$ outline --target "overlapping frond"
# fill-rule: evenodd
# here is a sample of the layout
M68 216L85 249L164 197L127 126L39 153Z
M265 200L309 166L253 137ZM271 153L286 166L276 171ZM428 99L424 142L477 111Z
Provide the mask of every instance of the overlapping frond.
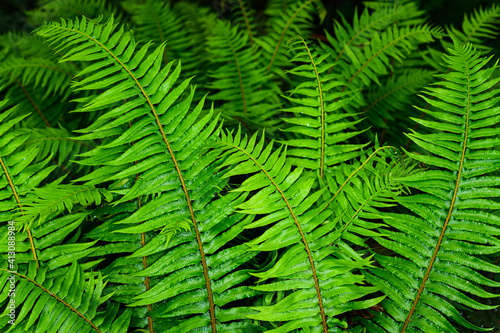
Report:
M327 168L356 157L362 153L362 148L366 145L358 144L349 144L348 140L359 134L363 130L353 130L359 121L348 120L349 114L342 113L341 109L351 102L353 97L353 92L339 92L334 88L345 86L345 81L337 74L327 74L328 69L333 65L327 61L330 54L317 52L313 47L299 36L296 41L291 44L291 51L295 53L291 61L300 64L288 72L304 79L292 92L291 96L286 98L292 103L293 107L282 110L293 113L294 117L282 118L286 122L292 125L284 131L297 133L297 137L283 142L293 148L288 151L291 162L296 165L300 165L310 169L319 171L319 177L322 178Z
M25 116L17 117L7 121L6 119L14 112L14 108L5 109L6 101L0 102L0 110L4 111L0 115L0 215L0 222L6 222L13 221L18 212L22 212L22 208L25 203L30 201L31 191L40 185L57 166L47 166L49 158L37 163L33 163L38 153L38 149L17 149L30 137L26 133L19 131L13 131L12 128L15 124L20 122ZM28 227L23 233L19 233L20 237L26 237L29 241L29 248L32 260L37 260L37 249L33 241L33 235ZM7 240L4 236L3 241ZM5 246L2 251L6 250Z
M318 207L315 203L325 190L314 191L313 186L316 178L301 167L293 168L282 147L273 151L273 144L265 145L263 136L259 141L256 134L251 137L242 136L239 130L234 136L231 132L222 134L221 140L216 145L224 162L221 166L232 166L226 177L245 174L250 176L234 192L250 192L255 193L246 201L238 205L239 212L250 214L255 214L261 217L244 228L249 229L266 228L263 233L245 244L253 251L272 251L283 250L275 264L267 270L250 274L259 278L259 284L250 288L272 295L276 293L284 293L283 297L278 297L277 301L266 305L253 307L259 313L246 315L256 320L271 322L280 326L268 332L287 332L298 329L327 332L341 323L336 316L350 310L366 308L378 303L381 298L362 298L375 292L376 288L364 285L362 275L355 274L356 270L367 266L370 262L370 258L354 260L344 256L336 247L330 246L336 221L331 219L331 210Z
M341 21L334 21L334 28L335 38L326 31L326 37L334 51L333 55L336 62L342 57L346 57L345 48L355 46L369 44L374 35L386 29L397 21L400 26L405 24L409 15L414 15L418 16L422 13L415 9L415 4L414 2L400 4L395 7L393 3L382 6L373 6L376 10L372 12L366 7L361 14L358 14L356 8L353 19L352 24L340 13ZM364 4L370 6L369 1Z
M261 61L262 51L250 45L248 31L240 30L238 26L232 26L220 20L213 31L213 36L208 38L209 52L209 57L212 61L214 70L209 71L210 80L207 88L214 92L209 99L221 102L220 108L224 118L243 122L258 128L263 127L271 127L276 121L277 108L271 99L273 93L270 88L270 77L265 75L265 69Z
M321 197L324 201L322 209L331 209L338 223L336 229L332 231L332 243L344 250L349 254L357 258L362 254L360 249L368 247L364 240L383 235L383 228L388 227L381 220L385 214L384 210L396 205L396 198L405 190L399 178L411 172L411 167L407 165L407 161L401 160L395 148L390 146L385 146L374 150L362 163L357 161L351 165L344 164L325 175L329 190ZM357 247L358 251L352 250L353 246Z
M98 307L103 305L109 297L103 297L102 292L105 284L100 273L86 275L80 266L76 262L72 264L66 274L55 277L47 277L47 265L37 270L35 263L31 263L28 269L16 272L0 268L1 294L0 304L5 307L0 324L0 329L14 333L49 332L125 332L130 324L131 309L121 310L115 305L109 304L104 311ZM9 296L13 291L15 299L14 311L9 305ZM14 314L13 319L8 314Z
M118 188L114 192L122 197L114 202L120 204L130 200L139 200L135 212L114 223L121 227L113 232L140 235L154 231L157 238L166 244L166 235L159 232L166 229L177 230L187 224L190 231L170 242L162 255L153 255L159 250L143 242L127 249L117 243L119 249L102 250L101 254L135 252L141 245L144 251L139 256L151 255L151 263L134 275L151 277L150 288L138 297L132 306L152 305L152 310L147 315L155 317L154 329L158 331L202 328L214 332L239 326L253 328L251 321L232 322L237 319L243 319L244 310L218 311L228 302L253 295L253 291L243 292L238 285L250 277L247 273L237 268L256 254L247 252L242 245L224 246L236 236L249 219L233 217L228 209L210 208L219 205L230 206L232 201L239 201L241 197L229 196L211 203L218 185L224 186L220 174L212 163L217 155L210 153L200 158L201 150L210 143L217 124L217 118L212 117L212 111L202 114L204 98L190 111L194 88L188 90L189 80L176 84L180 74L180 63L169 62L165 67L162 60L165 44L161 45L147 56L151 43L138 47L131 33L115 25L112 19L104 25L84 19L47 24L37 32L53 43L65 54L62 61L89 61L93 62L78 74L83 79L74 84L77 89L100 92L86 99L80 112L110 109L87 128L78 131L84 133L79 139L99 139L104 142L98 147L81 155L84 159L81 164L100 167L78 180L90 185L105 184L113 180ZM171 265L172 260L178 260L179 265ZM133 185L119 187L128 182Z
M300 0L288 2L276 1L274 5L265 12L269 17L268 21L266 25L268 30L266 35L253 39L264 51L263 55L266 66L266 75L275 71L281 72L281 68L288 66L288 60L286 56L286 49L284 46L287 40L296 35L300 35L308 37L308 31L312 26L311 21L315 12L317 12L317 6L320 2L316 0Z
M129 1L121 2L121 6L131 15L135 35L134 37L140 40L150 40L158 44L167 42L164 52L164 62L167 63L172 60L182 60L183 65L182 78L187 78L197 74L202 71L198 64L205 62L200 58L201 54L194 53L194 40L188 35L183 27L184 24L169 2L165 2L156 0L150 0L139 3L136 1Z
M376 238L381 245L397 253L396 257L377 257L383 268L372 269L369 280L382 287L388 298L382 304L389 316L379 316L366 326L372 332L458 332L451 322L480 331L489 329L472 326L459 314L458 307L467 307L477 310L493 308L480 302L478 298L490 298L499 296L484 290L483 286L499 286L499 283L483 276L482 272L500 272L499 268L485 260L482 256L499 252L500 243L496 236L500 233L498 216L490 211L498 208L498 178L496 174L500 165L499 154L497 150L499 131L494 127L500 120L498 113L499 90L494 88L500 79L489 79L497 66L486 67L491 58L481 58L479 53L469 44L463 45L456 41L454 47L443 59L452 71L441 76L444 80L428 87L423 99L432 106L429 110L422 109L432 120L414 119L419 125L432 129L434 134L423 134L413 131L409 136L416 144L427 151L429 155L420 155L408 152L409 156L427 165L428 169L402 179L404 184L421 192L407 197L401 197L397 200L409 210L408 214L386 213L384 219L395 231L387 231L385 236Z
M500 5L494 4L489 8L481 8L474 10L474 12L469 15L465 14L461 31L453 26L447 27L447 33L463 43L471 43L484 54L491 52L492 48L489 46L483 44L486 39L497 39L500 32L498 27L500 23ZM444 47L452 47L452 44L443 40Z
M405 57L405 53L409 54L418 44L431 42L436 38L442 38L441 28L424 25L402 27L392 26L380 33L374 34L370 43L360 47L345 46L345 53L349 58L349 62L341 62L334 68L334 72L339 71L347 80L346 86L352 89L358 89L364 86L368 86L372 81L379 84L379 75L388 74L391 67L391 58L400 61Z

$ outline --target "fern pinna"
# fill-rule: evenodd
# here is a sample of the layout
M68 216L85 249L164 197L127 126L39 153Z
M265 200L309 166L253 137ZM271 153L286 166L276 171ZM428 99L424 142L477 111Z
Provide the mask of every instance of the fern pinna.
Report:
M8 332L370 332L464 332L491 331L498 321L484 318L496 315L499 281L498 121L498 67L490 40L498 37L499 6L481 7L466 15L462 25L440 27L426 20L426 13L419 1L368 1L350 17L342 12L331 26L332 5L315 0L271 1L264 8L251 1L226 1L216 11L199 3L126 0L118 4L107 1L51 0L26 13L27 22L37 28L32 36L15 33L0 35L0 330Z

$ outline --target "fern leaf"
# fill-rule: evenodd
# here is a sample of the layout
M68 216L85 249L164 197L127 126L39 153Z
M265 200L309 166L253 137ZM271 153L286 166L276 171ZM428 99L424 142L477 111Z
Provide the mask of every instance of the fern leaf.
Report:
M16 220L31 226L36 220L38 225L42 224L48 216L55 212L57 213L67 211L70 213L74 205L78 204L84 207L88 206L92 204L100 205L104 196L108 202L112 201L112 194L103 189L98 189L92 186L70 185L61 185L57 186L51 186L47 188L40 188L33 190L37 198L28 204L24 204L21 217Z
M252 197L238 206L240 212L248 214L255 214L263 216L244 228L252 229L267 226L266 232L246 243L252 251L275 251L283 249L283 253L271 268L262 272L250 273L260 279L260 284L251 288L268 293L285 292L286 296L272 305L252 307L260 313L246 315L250 318L263 321L281 322L281 326L269 332L288 332L296 329L315 330L327 332L337 324L332 318L352 309L361 309L378 303L381 299L377 298L361 301L360 299L376 291L375 287L363 286L363 277L352 272L369 265L369 258L357 260L346 259L333 247L329 246L332 239L330 232L336 224L329 219L332 211L315 207L315 203L324 190L312 192L315 178L305 172L303 168L292 169L292 165L286 159L286 152L281 149L273 151L272 144L264 146L264 137L257 142L257 134L249 138L237 132L234 136L230 133L223 133L220 142L216 144L224 161L223 166L232 166L226 177L243 174L251 174L235 192L257 192Z
M287 97L294 106L283 111L294 113L296 117L282 118L286 122L296 126L284 130L296 133L301 136L284 142L294 148L289 150L292 164L305 166L309 169L318 170L322 179L326 169L342 161L346 161L356 157L362 153L360 149L366 145L359 144L343 144L349 139L363 131L343 132L348 128L352 129L359 121L344 121L349 115L340 113L340 109L346 106L352 99L352 93L334 91L335 87L343 86L344 82L337 75L325 73L332 65L325 59L330 55L317 53L306 41L299 37L297 41L293 42L291 47L295 54L292 60L301 64L288 72L307 80L298 85L292 93L298 97Z
M147 56L150 43L138 48L131 33L116 26L112 18L103 26L84 17L79 20L48 24L37 31L65 53L63 61L93 61L78 75L86 77L75 85L80 89L103 91L98 95L92 95L80 111L90 112L104 108L110 109L89 127L78 131L85 133L80 139L96 138L105 141L102 145L81 155L85 158L80 164L100 166L91 173L78 179L92 185L113 181L119 183L130 181L134 185L114 191L121 196L115 204L142 197L147 199L135 212L116 223L124 227L114 231L118 233L138 234L170 228L177 230L189 221L190 232L168 243L172 250L166 251L151 264L136 275L152 277L151 288L141 295L135 294L138 299L131 306L153 305L151 313L157 327L184 330L203 328L215 332L219 329L229 329L236 325L233 320L244 319L244 308L236 316L225 311L215 312L216 307L222 307L238 295L239 284L250 277L247 272L236 269L256 254L245 252L245 247L237 245L221 250L224 245L237 236L248 219L225 218L228 211L220 209L213 210L220 213L213 216L204 211L222 182L214 164L215 154L206 154L203 159L199 159L202 149L213 140L212 135L216 132L217 118L212 118L212 110L202 116L203 99L189 112L195 89L187 90L189 79L175 86L180 74L180 62L174 67L172 61L162 68L164 43ZM193 256L195 260L181 260L178 266L167 264L176 258ZM219 235L225 228L218 226L218 222L236 226L226 233ZM233 196L222 201L227 205L240 199ZM254 291L241 291L245 298L254 295ZM254 326L249 320L239 324L250 328ZM157 237L165 242L167 235L161 234ZM180 298L179 303L163 302ZM229 268L221 261L232 262ZM191 279L192 284L184 284L186 279ZM173 285L165 287L168 280ZM168 319L173 316L179 320ZM187 295L199 295L194 298ZM174 304L175 310L168 304Z
M499 267L487 262L481 255L498 252L500 244L492 235L498 233L499 217L487 211L497 206L492 198L497 196L497 178L487 175L498 170L497 131L490 127L498 122L497 106L499 89L491 89L500 79L489 79L498 64L490 68L485 67L491 58L481 58L479 53L470 44L464 45L455 40L455 46L443 58L452 71L441 76L445 81L434 83L442 87L429 87L423 99L433 107L429 110L419 109L436 120L413 119L419 124L434 130L434 134L410 133L409 137L419 146L427 151L428 156L406 152L416 160L425 163L432 168L404 178L402 183L423 192L397 200L413 214L388 214L384 221L397 230L377 239L381 245L399 254L401 258L388 258L380 256L378 260L385 269L373 269L369 280L382 287L389 297L382 304L389 316L385 318L380 317L368 326L373 331L403 332L423 329L427 332L457 332L450 321L480 331L488 330L474 326L461 317L456 307L463 306L477 310L493 308L470 297L489 298L498 296L482 289L481 286L498 286L499 284L481 275L479 271L500 272Z
M65 275L52 278L46 277L47 267L42 267L37 272L36 265L32 263L26 273L13 272L0 267L0 280L2 280L2 295L8 295L13 284L15 283L16 317L14 326L4 320L0 324L0 328L5 329L9 328L9 332L71 332L82 331L111 332L126 331L130 321L131 309L120 311L116 306L110 305L106 311L98 311L98 307L110 297L103 297L102 292L105 284L100 274L86 276L80 266L74 262ZM7 306L2 314L6 319L10 310ZM7 304L10 298L4 297L2 301L2 306Z
M464 19L462 25L462 31L452 26L447 27L447 33L463 43L471 43L477 47L483 53L491 52L492 48L485 45L484 44L485 39L493 39L497 38L500 31L497 26L500 22L500 5L496 4L486 9L480 8L475 10L470 16L464 14ZM451 43L447 43L443 40L444 47L452 47Z
M213 31L213 36L208 37L209 53L216 70L209 71L210 83L207 87L215 92L210 99L222 102L221 108L223 117L239 120L258 128L263 127L272 127L276 122L273 118L276 114L277 107L271 100L272 92L269 87L269 77L265 75L265 69L260 67L261 52L251 47L248 41L249 37L246 31L239 31L237 26L231 27L224 22L219 21Z

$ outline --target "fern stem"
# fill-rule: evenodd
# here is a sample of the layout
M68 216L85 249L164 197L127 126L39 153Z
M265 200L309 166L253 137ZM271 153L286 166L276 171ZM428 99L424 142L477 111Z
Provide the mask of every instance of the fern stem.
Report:
M443 239L454 208L462 173L465 154L467 147L468 134L469 128L470 98L470 80L468 64L466 61L465 71L466 69L467 85L467 103L465 125L463 144L457 178L449 210L436 245L425 274L407 317L402 328L401 333L405 332L408 325L419 301L432 268L435 261Z
M51 125L42 112L31 97L27 90L25 88L18 79L14 77L15 82L17 83L19 87L23 90L23 92L36 111L40 116L46 125L48 127L52 127Z
M0 156L0 163L5 174L8 182L10 186L15 198L18 205L22 212L22 204L21 204L19 196L15 188L14 184L12 180L5 164L3 160L2 156ZM28 225L25 226L27 232L30 245L34 260L35 260L37 269L39 268L39 263L36 251L32 234Z
M328 326L324 309L319 283L313 258L308 244L304 233L296 216L291 205L285 195L282 189L277 184L274 179L256 159L250 154L244 150L237 146L231 144L230 146L246 155L251 160L257 165L270 181L277 190L283 199L285 203L288 210L289 210L293 220L298 229L308 257L310 263L316 290L318 299L318 303L322 320L322 324L324 333L328 333Z
M216 333L215 308L211 286L211 282L208 273L208 268L203 248L203 245L189 194L181 170L174 153L167 138L160 120L155 108L148 94L131 71L120 59L101 43L87 34L75 29L62 27L57 27L60 29L83 35L88 39L92 41L105 51L128 73L129 77L132 78L142 94L145 98L148 105L153 115L163 140L169 153L180 181L186 200L191 219L192 220L199 249L207 291L209 303L209 313L211 321L212 332Z
M301 11L308 5L313 2L318 0L309 0L297 9L290 18L287 22L279 38L270 61L269 65L268 65L266 70L265 75L268 75L273 64L276 58L284 38L292 22L298 14Z
M238 0L242 13L248 33L251 46L252 44L252 47L254 43L253 38L252 30L248 19L248 15L244 6L242 0Z
M336 197L348 183L354 176L356 174L371 160L372 156L373 157L380 151L386 149L393 149L397 151L395 147L391 146L384 146L375 150L356 170L354 170L334 194L330 200L324 204L322 211L326 210L330 204L334 201Z
M320 173L320 179L323 179L324 171L325 147L325 109L324 104L323 91L321 82L316 64L308 47L307 44L303 38L299 36L299 37L304 45L310 59L316 78L318 85L318 90L320 100L321 116L321 140Z
M75 313L84 320L95 330L100 333L102 333L98 327L90 320L87 318L80 312L75 308L58 296L45 287L29 277L14 271L11 271L6 269L0 268L2 271L19 276L19 277L24 279L30 282L41 289L48 294L53 297L59 302L61 303Z

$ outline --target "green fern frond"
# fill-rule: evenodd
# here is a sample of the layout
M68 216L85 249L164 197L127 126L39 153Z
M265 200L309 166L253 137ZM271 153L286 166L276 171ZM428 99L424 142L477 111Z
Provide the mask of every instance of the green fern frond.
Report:
M74 205L78 204L84 208L92 204L100 205L103 197L110 203L112 200L112 195L106 190L93 187L78 185L61 185L57 186L51 186L47 188L38 188L33 191L37 198L28 203L23 205L20 217L15 220L30 226L34 224L40 225L52 214L68 211L70 214Z
M312 26L310 22L316 9L315 5L318 0L297 0L285 5L282 1L276 1L278 6L271 4L266 13L269 17L267 24L268 29L267 34L258 38L254 38L255 43L264 51L263 55L266 63L266 75L275 71L281 72L280 68L286 67L288 63L285 50L284 45L288 39L296 35L307 36L307 31Z
M477 9L469 16L464 14L464 18L461 31L453 26L447 27L447 33L462 43L471 43L484 54L485 53L491 52L492 48L483 44L486 39L496 39L500 32L498 26L500 23L500 5L496 4L487 9L481 8ZM443 40L443 44L445 48L452 47L453 45Z
M356 7L354 17L351 25L344 16L340 13L341 22L337 21L334 22L334 27L335 39L326 31L326 37L334 51L335 61L336 63L342 56L346 57L345 52L345 48L354 46L361 47L364 45L369 44L374 35L381 32L397 21L399 25L404 22L408 13L412 13L412 15L418 14L414 7L414 3L401 4L397 6L391 5L390 6L376 7L376 11L372 12L368 9L369 2L365 2L366 9L358 16Z
M103 297L102 292L105 285L100 274L86 275L80 266L74 263L64 275L50 278L46 276L47 267L43 267L37 270L33 262L25 273L15 272L0 268L0 276L2 293L2 307L8 303L10 291L15 282L15 308L16 316L14 326L8 322L9 318L10 308L6 306L2 315L3 319L0 323L0 329L4 329L14 333L23 332L58 332L62 333L71 332L123 332L127 330L130 321L131 309L121 310L110 304L104 312L99 307L110 297Z
M91 173L79 179L89 185L130 180L134 185L113 191L122 196L115 204L142 197L146 199L135 212L116 223L123 226L117 233L141 234L177 225L184 226L187 220L192 229L182 237L177 237L167 245L179 247L165 253L136 275L153 276L151 288L138 297L133 306L153 305L152 315L158 328L163 327L184 329L202 327L216 332L219 327L235 328L233 321L244 316L214 311L236 297L240 297L238 284L251 276L235 268L254 256L241 246L219 249L238 234L248 219L225 218L226 210L214 209L220 214L207 213L209 203L221 181L215 165L210 165L216 156L212 153L199 160L202 148L210 143L217 124L217 118L212 119L212 111L201 116L204 98L189 112L195 89L186 92L189 79L174 87L180 73L180 62L171 73L172 61L162 68L163 43L148 56L149 43L138 49L131 34L116 26L112 19L104 25L83 19L51 23L37 31L65 52L64 61L94 61L77 75L86 77L74 85L80 89L104 91L99 95L92 95L80 111L93 111L105 108L110 108L89 127L78 132L86 133L80 139L99 139L104 141L102 145L81 155L84 159L80 164L100 166ZM194 261L182 260L179 266L165 264L181 256L197 257ZM219 235L225 228L217 223L221 221L238 224L230 232ZM183 299L178 303L163 302L178 296ZM179 293L188 291L199 296L193 298ZM223 266L223 262L229 262L229 257L235 257L230 267ZM184 319L175 321L160 318L172 316ZM224 199L225 206L239 198ZM183 285L186 279L192 279L193 284ZM218 239L212 245L209 240L218 235ZM248 297L256 292L243 292ZM174 311L169 304L173 304L178 309ZM175 285L165 287L167 281ZM165 240L167 236L163 234L159 239ZM251 322L246 322L247 327L252 327Z
M316 201L325 190L312 192L315 177L306 173L302 167L292 169L291 163L286 160L286 150L282 152L282 148L273 151L273 143L265 146L264 137L257 141L257 133L250 138L238 132L233 136L230 132L222 134L221 140L216 145L224 162L221 166L231 166L225 177L246 174L250 175L236 191L256 193L244 202L238 205L240 212L247 214L255 214L262 217L244 228L249 229L267 227L265 232L245 244L253 251L275 251L284 249L274 265L265 271L250 273L260 279L258 285L250 288L272 294L278 292L287 294L284 298L271 305L252 307L260 313L246 315L251 319L281 323L277 328L268 332L289 332L296 329L314 330L326 332L340 323L334 317L353 309L362 309L378 303L382 298L360 299L378 290L375 288L363 285L363 277L351 272L369 265L370 259L351 260L343 257L335 247L329 246L332 240L330 232L335 226L335 221L330 220L332 212L315 206Z
M371 81L380 84L378 76L390 73L388 68L392 67L390 62L392 58L400 62L405 57L404 53L410 53L419 44L432 42L434 39L442 37L442 32L440 28L433 28L426 24L425 25L402 27L393 26L379 34L374 34L371 43L361 48L346 46L345 51L350 63L342 62L333 70L337 71L347 78L347 85L351 89L358 89L364 86L368 86Z
M498 145L498 130L493 126L500 121L498 114L499 89L492 89L500 78L489 79L496 68L498 61L490 69L485 66L491 58L481 58L479 53L470 44L464 45L455 40L455 45L443 59L453 71L440 76L445 80L429 87L422 98L433 107L428 110L418 108L435 120L413 119L420 125L434 130L434 134L422 134L414 132L408 135L416 144L427 151L428 156L407 152L408 155L430 167L429 171L423 171L402 179L404 184L421 192L408 197L401 197L397 200L413 214L407 215L388 213L383 220L397 231L386 232L386 236L375 238L381 245L401 256L394 258L377 257L383 268L371 269L372 275L368 275L371 282L382 287L388 298L382 304L388 314L387 318L381 316L366 326L373 332L407 332L419 329L429 332L457 332L450 321L480 331L489 330L469 324L459 313L458 306L481 310L494 308L479 302L477 298L499 297L482 289L482 286L500 286L497 282L484 277L481 272L500 272L499 267L486 261L481 256L499 252L500 242L493 235L499 234L498 226L500 219L489 211L497 208L498 180L494 174L500 165L499 153L495 149Z
M0 65L0 86L5 86L13 81L19 82L23 86L31 85L36 89L40 87L45 91L45 95L41 98L45 98L50 95L57 94L61 100L65 100L70 93L69 86L70 81L73 75L71 66L64 64L57 64L49 60L42 58L30 58L29 60L21 58L16 58L12 57L4 61Z
M273 93L270 88L269 76L265 76L265 70L262 66L260 59L262 52L252 47L249 42L249 34L243 30L239 31L237 26L231 27L223 21L219 21L213 31L213 36L208 38L209 56L215 69L209 72L210 79L207 87L215 92L208 98L221 102L222 116L227 119L235 119L253 127L272 127L276 122L277 106L271 100Z
M336 92L334 88L344 86L345 82L336 74L326 74L332 64L327 61L329 54L319 53L312 48L303 38L299 37L290 45L295 56L290 60L301 64L288 72L308 80L299 84L292 92L292 97L286 97L294 106L282 111L294 113L294 117L283 118L284 121L294 126L283 130L296 133L298 137L283 142L292 147L288 152L292 164L302 166L319 172L319 177L323 178L326 169L343 161L347 161L358 156L362 153L363 144L348 144L347 140L357 135L363 131L344 131L348 129L353 129L356 123L362 121L347 121L348 115L339 111L353 100L353 92Z

